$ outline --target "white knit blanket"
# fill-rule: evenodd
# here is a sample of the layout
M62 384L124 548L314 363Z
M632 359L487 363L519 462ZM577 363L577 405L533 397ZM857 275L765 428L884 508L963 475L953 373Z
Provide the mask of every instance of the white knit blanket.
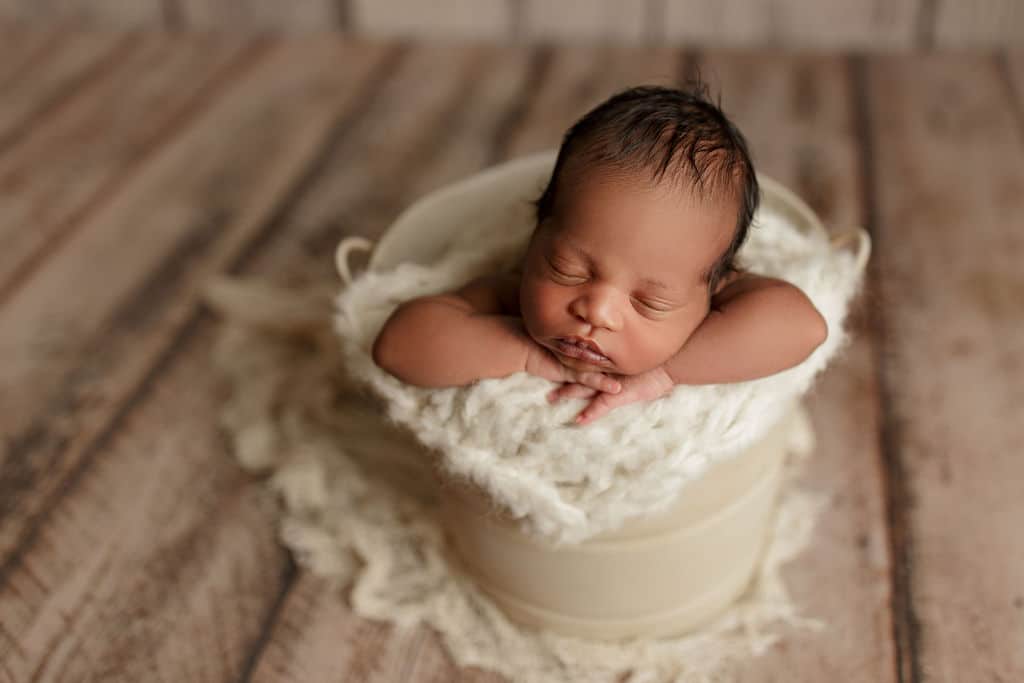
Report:
M863 279L851 252L834 248L822 234L800 232L781 215L761 211L738 258L755 273L783 278L802 289L824 316L830 329L827 340L798 366L758 380L718 385L680 385L662 399L621 407L585 427L570 422L586 402L577 399L550 405L545 398L553 383L524 373L458 388L424 389L407 385L375 366L369 351L387 316L404 300L455 288L476 276L511 265L523 251L531 227L529 210L507 207L479 226L467 226L461 237L430 265L404 264L387 272L366 271L337 296L334 326L340 336L348 370L385 400L389 418L411 430L423 444L438 451L447 474L469 478L517 517L524 532L558 543L573 543L616 528L631 518L659 513L675 503L683 487L715 463L729 458L759 439L808 388L848 338L843 325L848 305Z

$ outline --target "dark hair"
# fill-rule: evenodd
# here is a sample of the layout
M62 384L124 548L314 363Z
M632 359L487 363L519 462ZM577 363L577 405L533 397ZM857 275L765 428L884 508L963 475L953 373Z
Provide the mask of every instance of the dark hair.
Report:
M738 199L739 209L732 242L705 275L710 291L729 273L738 271L734 257L745 240L759 201L759 187L744 137L709 97L706 86L697 83L686 91L658 86L639 86L617 93L582 117L565 133L548 186L535 202L538 226L552 214L560 177L569 161L608 166L629 171L648 170L656 183L667 175L676 182L685 182L696 197Z

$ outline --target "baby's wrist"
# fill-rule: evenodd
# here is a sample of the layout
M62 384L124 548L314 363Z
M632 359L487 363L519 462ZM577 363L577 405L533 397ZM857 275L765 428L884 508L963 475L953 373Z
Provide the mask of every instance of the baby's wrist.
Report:
M673 387L682 383L673 371L671 364L671 359L658 368L662 373L666 382Z
M514 332L520 360L517 366L517 370L530 373L531 369L535 368L537 362L536 355L540 348L533 340L530 336L521 317L515 316L505 316L505 318Z
M540 345L535 342L527 334L524 339L525 350L522 370L527 373L532 375L543 376L550 374L544 372L545 366L548 360L545 356L546 352Z

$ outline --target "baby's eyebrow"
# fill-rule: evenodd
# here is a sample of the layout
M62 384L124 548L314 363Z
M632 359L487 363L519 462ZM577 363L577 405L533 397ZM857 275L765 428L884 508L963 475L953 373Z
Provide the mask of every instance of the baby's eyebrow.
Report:
M592 265L594 261L590 254L580 247L567 240L564 243L569 249L589 264Z
M668 290L672 288L664 282L658 279L646 277L640 280L641 285L655 289L664 290Z

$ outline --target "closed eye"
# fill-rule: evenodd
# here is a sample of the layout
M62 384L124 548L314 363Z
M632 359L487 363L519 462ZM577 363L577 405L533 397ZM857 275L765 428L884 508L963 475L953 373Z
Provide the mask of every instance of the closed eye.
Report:
M635 307L642 312L660 314L669 313L673 307L659 302L654 302L647 300L631 297Z
M555 278L560 280L571 281L574 283L581 283L587 279L585 275L569 273L557 267L549 261L548 264L550 271Z

